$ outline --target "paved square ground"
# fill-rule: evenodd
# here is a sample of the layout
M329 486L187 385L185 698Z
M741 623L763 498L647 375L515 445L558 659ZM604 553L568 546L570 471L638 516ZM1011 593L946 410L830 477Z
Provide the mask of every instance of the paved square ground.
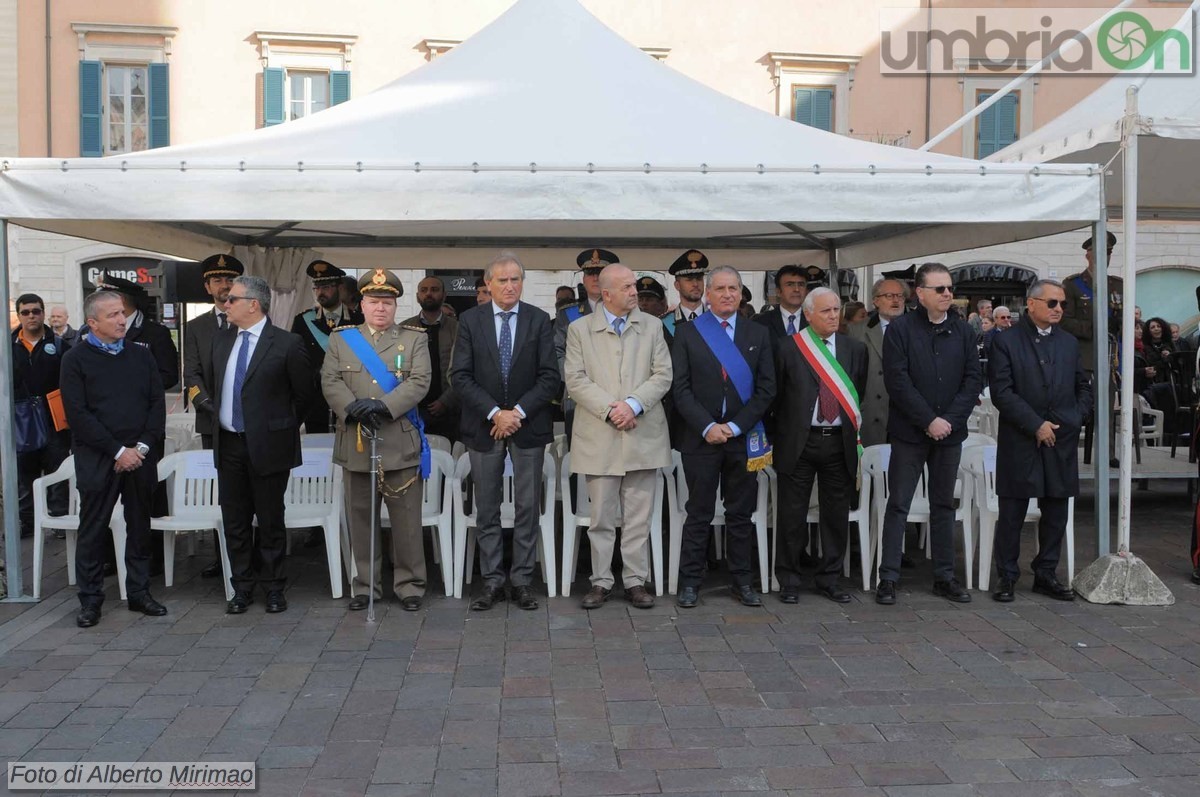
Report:
M1024 579L1015 603L1000 606L978 592L970 605L953 605L929 595L930 569L924 558L905 577L897 607L879 607L863 592L844 608L806 592L798 606L783 606L771 594L764 609L745 609L727 598L721 573L710 577L699 608L683 612L664 596L652 610L637 611L618 598L590 614L577 607L587 583L529 613L504 604L487 613L469 613L466 602L434 597L416 614L384 602L375 626L330 598L322 554L296 546L287 613L267 616L260 601L244 616L225 616L221 590L196 574L209 555L180 556L175 587L153 589L171 612L161 619L132 614L118 601L113 579L101 625L84 631L75 627L76 595L65 583L63 542L48 541L47 599L36 605L0 604L0 752L4 760L257 760L259 795L597 795L766 793L842 797L1039 797L1043 795L1200 795L1200 588L1190 585L1186 550L1191 511L1181 483L1136 493L1134 546L1177 595L1173 608L1140 608L1057 603L1031 594ZM1085 497L1077 515L1079 564L1095 558L1091 514ZM1025 562L1032 556L1033 534L1027 529Z

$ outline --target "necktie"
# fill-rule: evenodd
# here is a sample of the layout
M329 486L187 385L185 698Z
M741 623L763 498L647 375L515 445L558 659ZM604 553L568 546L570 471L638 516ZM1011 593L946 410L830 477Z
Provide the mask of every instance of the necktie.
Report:
M838 403L834 394L822 379L819 386L818 407L818 421L827 423L831 423L837 419L838 415ZM825 339L824 343L828 346L829 341Z
M246 330L239 333L241 341L236 363L232 394L232 405L231 410L233 431L238 432L244 432L244 420L243 415L242 392L246 376L249 354L250 332Z
M218 326L219 330L223 331L228 329L228 323L226 314L222 313L217 313Z
M797 331L795 321L796 316L792 313L788 318L787 330L786 331L789 336L795 335Z
M623 318L618 317L613 319L612 326L616 334L619 336L621 335L625 322Z
M687 321L693 321L696 319L697 315L695 311L689 311L688 317Z
M512 336L509 324L509 320L514 314L514 312L509 311L499 313L502 322L499 342L500 362L501 373L503 381L507 384L508 377L512 362Z
M728 336L728 331L730 326L728 322L724 320L720 322L723 329ZM722 377L723 381L728 381L728 377L727 372L723 364L721 368Z

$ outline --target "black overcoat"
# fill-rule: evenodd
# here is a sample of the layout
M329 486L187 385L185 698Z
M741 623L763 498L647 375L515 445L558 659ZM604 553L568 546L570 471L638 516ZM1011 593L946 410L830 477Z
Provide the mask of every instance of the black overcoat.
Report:
M1049 336L1039 336L1035 326L1027 315L1009 330L993 339L989 368L991 399L999 412L996 473L997 496L1020 498L1052 497L1066 498L1078 495L1078 434L1092 404L1092 388L1081 359L1078 340L1060 327L1055 327ZM1054 446L1038 446L1036 431L1046 419L1059 425Z

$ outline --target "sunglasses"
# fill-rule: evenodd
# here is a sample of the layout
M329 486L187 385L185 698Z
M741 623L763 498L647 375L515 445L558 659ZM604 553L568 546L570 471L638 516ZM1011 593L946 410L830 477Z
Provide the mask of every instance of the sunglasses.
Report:
M230 295L225 299L225 303L230 304L235 303L240 300L253 300L255 297L242 296L238 296Z
M1065 306L1065 300L1053 299L1043 299L1039 297L1029 297L1033 300L1044 302L1049 309L1056 309L1061 305Z
M919 286L920 288L933 291L940 295L944 294L948 292L952 294L954 290L953 286L943 285L937 286Z
M40 316L43 314L43 310L38 308L32 308L19 311L19 315L29 317L36 316Z

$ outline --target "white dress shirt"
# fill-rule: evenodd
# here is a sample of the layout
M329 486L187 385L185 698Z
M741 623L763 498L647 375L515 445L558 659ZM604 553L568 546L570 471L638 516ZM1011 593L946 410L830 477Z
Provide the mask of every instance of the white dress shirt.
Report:
M510 339L512 344L511 355L515 361L516 349L517 316L520 306L520 300L507 311L502 309L495 301L490 303L494 314L494 321L498 350L500 342L504 320L500 314L504 312L514 313L508 320L510 331ZM496 413L500 411L500 406L494 406L487 415L487 419L491 420ZM518 404L513 407L523 420L527 417L525 412Z
M269 320L265 317L248 330L237 329L237 336L225 369L221 393L221 401L218 421L221 427L227 431L234 432L232 415L233 395L233 386L235 378L236 366L243 341L241 332L247 331L251 334L245 342L248 347L247 360L247 367L252 358L257 344Z

